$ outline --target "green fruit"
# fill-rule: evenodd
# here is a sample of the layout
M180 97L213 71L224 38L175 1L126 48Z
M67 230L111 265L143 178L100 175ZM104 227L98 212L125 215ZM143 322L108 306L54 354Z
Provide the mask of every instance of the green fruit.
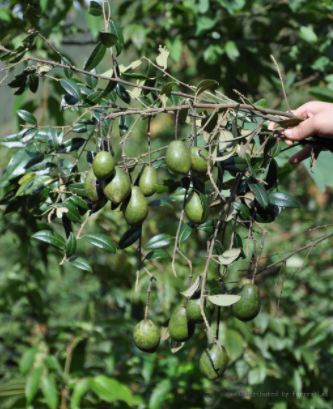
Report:
M97 154L93 160L92 166L95 176L100 180L104 180L112 176L115 167L113 158L110 153L109 153L105 151L102 151Z
M160 331L156 325L150 320L141 320L136 326L133 333L134 343L141 351L149 353L154 353L157 349L159 345L160 341Z
M185 213L187 217L191 222L198 223L202 223L206 221L209 215L209 207L208 200L205 195L200 195L196 192L192 192L188 197L186 201L185 208Z
M131 194L130 198L126 204L123 213L126 221L130 226L141 225L146 218L148 214L148 205L146 199L141 190L138 186L133 186L131 190Z
M200 155L205 156L203 157L208 158L209 154L209 152L205 149L200 147L194 146L190 149L191 158L192 170L197 173L200 174L206 174L208 168L207 164L207 160L203 159ZM210 161L210 165L212 168L213 164L213 162L211 159Z
M190 299L187 304L186 308L186 312L188 321L196 323L202 323L205 321L204 320L201 313L200 304L200 298L196 298L198 299ZM211 312L208 308L204 306L203 308L207 320L210 321L211 316Z
M245 322L254 319L258 314L260 310L261 304L259 289L256 285L249 284L245 284L238 293L242 298L237 302L231 306L234 316L240 320Z
M168 147L166 153L166 163L169 169L177 174L184 174L188 173L191 168L191 156L189 151L187 147L184 142L178 141L172 141Z
M113 177L102 182L102 184L104 193L107 198L115 204L119 204L127 198L131 192L131 185L130 180L125 170L120 169L116 167Z
M241 288L245 285L247 284L251 284L252 282L252 280L245 277L243 277L239 282L237 285L237 287Z
M169 324L169 331L171 338L178 342L185 342L193 336L195 329L195 324L188 321L186 313L186 309L183 305L179 305L173 312L170 319Z
M156 191L155 183L156 184L158 184L158 181L157 172L155 168L150 166L146 166L143 171L140 177L139 184L139 186L144 195L148 197L153 195Z
M203 352L200 358L199 364L201 372L211 381L218 379L225 371L227 367L228 363L228 358L225 350L223 347L219 348L215 343L211 343Z
M100 185L99 181L97 180L92 168L88 171L84 183L84 189L87 196L91 201L95 202L99 200L103 197L103 192Z

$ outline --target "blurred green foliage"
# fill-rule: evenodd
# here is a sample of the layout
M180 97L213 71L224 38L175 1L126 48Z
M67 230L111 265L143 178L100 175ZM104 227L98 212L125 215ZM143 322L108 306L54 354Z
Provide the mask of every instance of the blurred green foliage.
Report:
M67 264L59 266L59 250L30 238L36 231L50 228L46 221L35 218L24 208L5 210L2 205L0 227L0 408L78 408L135 407L151 409L177 407L192 409L230 407L287 409L292 408L332 408L330 391L333 368L332 330L333 256L332 242L328 241L313 249L302 270L295 275L305 260L306 252L288 259L286 272L275 268L258 276L262 299L262 311L252 323L243 323L232 317L229 308L222 309L220 340L229 355L229 367L223 378L213 383L203 378L198 369L199 357L207 342L203 325L198 325L195 336L176 354L171 354L169 341L163 342L155 355L146 355L135 349L132 339L133 327L143 317L148 279L142 273L138 294L134 292L137 261L135 248L128 248L111 255L80 240L77 254L89 260L94 273L78 270ZM283 106L278 77L268 55L275 54L287 80L286 87L293 104L303 103L309 94L332 103L332 2L293 1L272 3L267 1L190 0L176 1L129 1L115 1L112 16L123 29L126 53L120 54L119 63L127 65L138 56L156 56L159 44L168 46L173 63L168 67L177 79L196 85L203 77L216 79L225 93L233 99L233 87L255 100L265 96L271 108ZM0 36L2 45L16 48L29 29L38 25L44 35L79 67L90 54L93 47L74 44L95 42L102 22L88 14L83 2L41 0L26 2L7 1L0 4ZM281 187L295 196L301 203L301 209L282 213L278 220L270 225L265 254L269 255L303 245L307 241L324 234L325 228L307 232L310 228L331 223L332 192L321 193L302 166L292 173L283 156L279 159ZM179 293L187 286L188 266L179 260L178 278L173 277L169 260L157 260L152 269L158 281L153 287L149 315L161 326L181 300ZM39 120L54 125L70 124L76 117L75 112L60 111L59 106L64 90L45 79L36 96L27 91L16 97L14 110L25 109L35 113ZM95 214L86 225L86 233L106 233L116 244L127 227L120 214L106 209ZM180 208L178 203L175 212L167 207L158 207L152 211L145 228L146 241L160 231L175 236ZM181 249L192 260L195 273L201 273L208 233L198 232L183 243ZM173 125L157 119L152 130L154 148L158 148L173 137ZM321 179L320 189L333 182L326 177L330 159L328 155L322 163L319 157L315 176ZM38 38L34 52L40 58L59 60L58 56ZM129 150L133 154L145 143L144 124ZM232 281L236 282L244 273L237 271L248 266L243 262L232 268ZM7 148L1 148L1 164L4 169L10 156ZM277 306L283 282L283 290L279 310ZM282 255L267 258L268 264ZM242 239L246 243L246 229Z

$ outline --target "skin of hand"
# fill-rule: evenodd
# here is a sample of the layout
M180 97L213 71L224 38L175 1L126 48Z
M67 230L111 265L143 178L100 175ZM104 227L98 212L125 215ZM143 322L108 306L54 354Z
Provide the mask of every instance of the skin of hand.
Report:
M333 103L317 102L309 102L292 111L295 116L306 119L298 125L292 128L288 128L280 132L285 136L284 142L291 147L295 141L299 141L305 139L314 135L318 135L320 137L333 138ZM305 147L288 159L290 164L297 164L310 156L313 146L313 144ZM269 128L272 129L271 123Z

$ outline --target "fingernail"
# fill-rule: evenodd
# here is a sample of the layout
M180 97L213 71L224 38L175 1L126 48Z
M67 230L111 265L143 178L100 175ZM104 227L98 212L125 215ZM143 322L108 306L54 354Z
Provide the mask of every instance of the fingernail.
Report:
M287 130L283 130L285 131L283 132L286 137L291 137L293 134L293 130L291 129L285 129Z

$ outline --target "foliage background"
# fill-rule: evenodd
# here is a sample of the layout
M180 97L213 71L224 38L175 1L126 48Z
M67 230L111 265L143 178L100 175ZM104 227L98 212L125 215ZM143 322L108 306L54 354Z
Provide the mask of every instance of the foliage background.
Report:
M144 355L133 346L132 333L135 324L143 317L147 280L142 276L138 297L134 292L136 262L135 249L128 249L111 256L81 242L79 252L92 263L94 274L59 265L59 253L29 238L35 231L46 226L46 222L35 219L22 209L6 216L2 205L0 227L0 403L3 408L30 408L76 407L75 400L87 377L105 376L93 390L84 395L80 407L95 408L115 407L166 408L177 406L188 409L242 406L246 408L331 408L333 402L330 388L333 371L332 329L333 257L332 242L326 241L313 251L302 271L295 275L305 258L303 253L288 260L280 308L274 318L281 287L281 276L278 283L278 269L258 278L262 299L262 311L253 323L244 324L233 318L228 310L223 311L221 338L230 358L230 365L223 379L211 384L201 376L198 366L199 357L207 342L203 326L181 351L173 356L168 342L163 342L155 355ZM195 85L203 78L216 78L224 92L233 99L233 87L254 100L265 97L270 108L285 109L278 78L269 57L273 52L283 72L290 103L294 107L313 98L333 102L332 55L333 51L332 4L328 0L320 2L298 0L287 2L229 0L138 1L113 1L113 17L123 28L126 52L121 53L118 63L126 65L143 55L154 58L161 43L169 48L171 57L170 72L178 79ZM0 41L4 46L17 45L31 25L27 16L22 16L29 3L42 9L45 15L40 21L41 32L80 68L91 51L102 22L88 15L84 2L42 0L28 2L0 1ZM264 251L269 254L299 246L330 227L308 232L312 227L330 224L332 209L332 179L327 171L331 162L330 153L320 156L313 178L307 164L292 171L285 158L278 159L281 166L280 181L285 191L292 191L301 204L301 210L285 212L268 228L272 235ZM8 86L0 89L2 136L16 132L19 126L16 110L25 109L35 113L41 122L60 125L74 121L71 113L59 111L62 90L45 79L36 96L27 92L15 98ZM154 272L158 280L152 294L150 317L161 325L180 301L179 292L185 288L188 273L186 264L180 267L178 280L173 276L168 262L160 261ZM116 243L127 226L118 213L104 210L93 216L87 226L89 232L108 232ZM175 236L178 221L171 209L162 207L151 213L145 231L147 239L161 231ZM202 269L201 249L205 248L206 235L200 234L183 244L183 249L192 259L197 273ZM34 388L32 378L35 367L44 366L43 378L53 379L57 387L50 386L44 395L39 389L28 407L26 399ZM152 124L153 145L157 148L172 137L172 122L156 119ZM41 58L58 59L51 50L37 42L36 54ZM11 155L6 148L1 148L0 167L5 168ZM144 127L130 149L140 149L145 142ZM245 395L260 392L279 392L277 397ZM293 396L293 393L323 393L327 396ZM236 267L231 280L236 282L240 274ZM100 72L108 69L110 62L106 60Z

